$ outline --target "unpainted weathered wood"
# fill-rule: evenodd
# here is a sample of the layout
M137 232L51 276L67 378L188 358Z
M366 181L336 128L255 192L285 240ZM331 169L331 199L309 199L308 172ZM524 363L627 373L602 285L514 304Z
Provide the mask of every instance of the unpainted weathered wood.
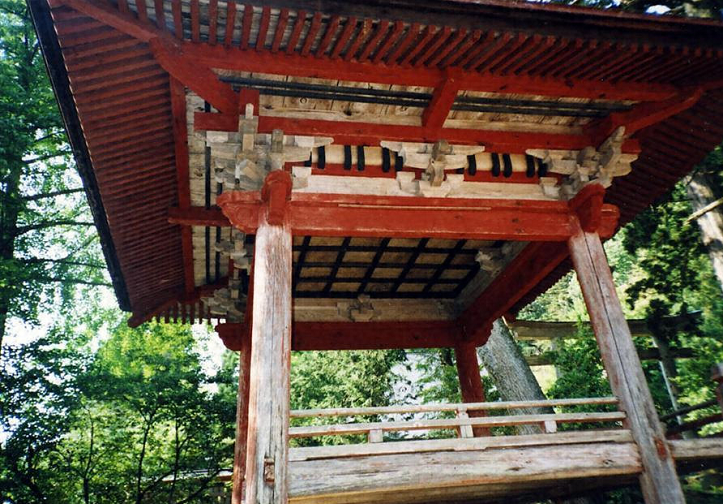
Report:
M613 392L620 401L621 409L627 413L626 424L639 447L644 471L641 475L640 481L646 503L664 502L672 504L685 502L672 457L646 382L638 356L617 295L612 277L598 233L588 233L579 228L568 242L571 255L583 294Z
M246 454L248 427L249 397L251 351L251 334L246 330L241 337L242 347L239 353L239 377L237 399L237 411L236 416L237 420L236 433L236 438L234 448L234 455L232 483L232 504L241 504L242 500L243 486L246 464Z
M585 422L617 422L625 419L625 414L621 412L601 412L597 413L571 413L544 415L522 415L500 416L477 418L460 418L369 423L341 424L295 427L290 429L289 435L293 438L333 435L365 434L378 429L386 432L439 429L455 429L463 425L490 427L508 426L526 424L541 424L546 421L554 421L560 423Z
M700 439L692 439L670 440L668 444L673 454L674 459L678 462L685 461L702 461L714 459L723 459L723 443L720 438L702 438Z
M637 449L633 443L601 443L574 445L514 448L487 451L437 452L416 453L293 462L290 467L290 496L293 502L335 504L378 502L392 503L437 502L466 498L479 502L480 498L490 495L489 490L508 495L516 493L519 486L532 483L540 487L583 478L635 475L641 470Z
M288 446L291 330L291 299L292 243L290 230L287 225L273 226L266 223L266 213L262 212L255 242L254 273L254 284L249 412L249 427L246 472L246 502L257 504L286 504L288 492L287 469Z
M489 410L499 410L565 406L594 405L601 405L618 404L618 399L614 397L599 397L595 398L577 398L523 401L506 401L471 403L430 404L380 407L347 408L292 410L290 414L291 418L318 417L341 416L376 415L454 411Z
M629 430L619 429L617 430L594 430L561 432L549 434L498 436L489 436L481 438L459 439L436 439L390 442L377 444L335 445L326 446L290 448L289 461L352 457L387 454L416 453L435 451L467 451L497 449L531 446L548 446L572 444L597 443L633 443Z

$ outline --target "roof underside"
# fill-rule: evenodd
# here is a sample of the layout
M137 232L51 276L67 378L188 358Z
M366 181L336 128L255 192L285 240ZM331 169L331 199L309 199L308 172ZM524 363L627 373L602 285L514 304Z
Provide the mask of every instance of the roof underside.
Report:
M115 7L154 29L180 35L193 46L239 48L238 58L273 62L283 57L316 58L318 62L373 65L393 75L397 71L457 71L502 83L494 91L460 90L443 127L579 135L590 125L615 113L629 112L650 92L668 93L723 79L723 52L719 47L723 29L714 23L622 15L618 13L493 2L367 2L363 5L329 1L309 2L271 1L252 6L223 2L174 2L163 2L163 22L157 22L155 1L119 1ZM142 317L166 302L164 314L185 313L190 317L189 306L166 304L186 294L182 230L168 222L168 209L179 205L177 159L171 79L146 43L56 1L52 10L43 1L29 1L78 161L91 197L120 305ZM502 248L503 243L431 242L425 240L397 243L390 239L295 237L295 297L300 298L356 298L360 293L379 298L457 299L480 271L474 256L481 248ZM260 89L260 115L420 126L435 88L388 83L365 82L286 74L271 64L267 70L213 67L223 83ZM723 138L723 91L711 86L694 106L634 134L642 149L630 175L614 179L605 201L619 206L624 224L672 187ZM206 175L208 155L204 142L193 130L193 111L214 109L188 90L182 97L188 131L190 198L195 206L213 206L217 189ZM195 288L219 282L229 271L212 248L224 230L197 226L191 230ZM518 310L570 269L565 261L513 307ZM505 83L542 82L541 92L509 92ZM575 90L588 84L615 91L616 95L581 96ZM465 167L465 180L487 180L490 176L481 165L477 173ZM539 173L527 178L515 168L509 181L537 184ZM348 161L360 176L357 147ZM192 301L195 317L207 312L203 306ZM380 169L367 157L367 172ZM557 96L550 91L549 83L559 86ZM628 97L614 88L631 89Z

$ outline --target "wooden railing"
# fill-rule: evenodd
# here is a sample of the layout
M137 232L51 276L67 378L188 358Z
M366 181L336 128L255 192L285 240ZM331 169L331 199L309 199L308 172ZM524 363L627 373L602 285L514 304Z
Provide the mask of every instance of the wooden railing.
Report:
M678 438L686 432L692 432L695 437L701 428L714 423L723 422L723 362L713 367L711 374L711 378L716 384L716 399L709 400L698 404L681 408L660 418L661 421L668 422L680 418L692 412L699 411L718 406L718 410L707 416L676 424L667 425L666 434L669 438Z
M617 425L625 419L625 413L618 411L609 411L561 413L513 414L516 409L617 405L618 401L613 397L597 398L563 399L553 400L443 404L378 407L298 410L291 412L291 418L310 418L335 417L351 419L360 416L377 416L434 414L435 415L454 413L454 418L429 418L372 422L353 422L290 427L290 438L301 438L327 436L366 435L369 443L378 443L383 441L385 433L398 432L449 430L456 431L457 436L463 438L473 438L473 428L512 427L522 425L538 425L542 433L555 433L559 424L584 423L594 422ZM475 416L475 412L490 412L504 411L508 414L496 414L488 416Z

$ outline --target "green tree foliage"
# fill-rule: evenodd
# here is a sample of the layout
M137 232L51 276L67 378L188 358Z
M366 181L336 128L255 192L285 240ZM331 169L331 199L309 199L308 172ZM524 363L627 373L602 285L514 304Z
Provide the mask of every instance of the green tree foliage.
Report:
M39 503L118 503L203 502L204 493L222 468L230 467L233 441L228 420L236 405L217 399L209 380L202 370L197 341L189 328L170 325L147 324L135 330L127 327L124 319L114 315L108 338L94 351L89 343L97 342L96 327L88 327L80 334L58 329L39 341L20 347L12 363L7 362L1 379L3 431L8 438L3 444L0 460L2 479L0 490L7 502L28 504Z
M2 343L8 317L17 317L26 322L36 321L39 306L46 310L69 303L76 286L106 284L104 270L95 232L78 176L69 167L71 156L53 93L47 78L41 53L25 2L21 0L0 0L0 259L0 347Z
M394 368L404 360L404 351L369 351L295 352L292 355L291 374L291 409L298 409L384 406L391 404L395 400L394 393L402 380ZM295 440L296 445L323 444L333 444L359 440L358 436L343 437L331 437L327 439L303 439ZM294 419L293 425L319 424L320 420L313 418ZM333 417L323 420L330 424L345 420ZM363 421L379 421L377 417L356 417Z

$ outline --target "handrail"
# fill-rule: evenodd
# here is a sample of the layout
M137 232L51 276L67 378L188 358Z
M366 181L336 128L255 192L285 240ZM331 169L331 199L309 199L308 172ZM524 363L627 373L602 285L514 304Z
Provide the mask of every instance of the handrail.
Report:
M596 398L584 398L520 401L510 401L488 402L414 405L397 406L321 409L292 410L290 414L291 418L346 416L373 415L382 415L412 413L445 412L461 412L485 410L497 410L565 406L618 404L618 399L614 397L598 397Z
M660 417L660 420L663 421L673 419L678 416L702 409L717 405L719 403L715 398L710 400L702 403L681 408L666 415Z
M548 422L560 423L595 422L616 422L624 420L627 416L622 412L600 412L598 413L579 413L499 416L488 417L439 419L429 420L339 424L296 427L290 428L289 434L291 438L311 437L333 435L369 434L374 431L388 432L397 431L444 429L455 429L465 426L477 426L496 427L526 424L544 424Z

